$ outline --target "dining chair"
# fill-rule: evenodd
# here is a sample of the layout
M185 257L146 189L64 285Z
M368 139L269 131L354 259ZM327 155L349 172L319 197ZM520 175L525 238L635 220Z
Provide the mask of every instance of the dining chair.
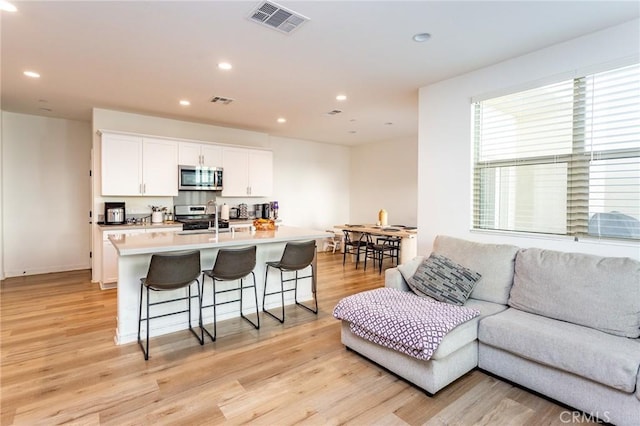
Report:
M355 240L351 239L352 232L347 230L343 230L344 237L343 244L343 267L345 264L347 255L356 255L356 270L358 267L361 252L366 254L366 248L368 239L370 238L368 233L360 233L359 239Z
M401 238L399 237L386 236L384 237L378 237L375 244L368 245L367 250L373 250L375 254L374 257L374 261L377 261L378 270L380 275L382 272L382 268L385 257L391 259L393 264L394 258L396 267L399 261L400 246ZM365 271L366 269L366 262L365 264Z

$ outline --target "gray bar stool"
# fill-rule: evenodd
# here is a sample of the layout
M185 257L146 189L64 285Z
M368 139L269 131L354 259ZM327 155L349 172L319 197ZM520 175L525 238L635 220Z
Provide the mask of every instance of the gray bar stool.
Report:
M316 250L316 244L315 240L303 242L288 242L285 247L283 254L280 260L266 263L265 281L265 285L263 297L263 311L283 324L285 318L284 297L284 292L294 291L294 298L296 304L316 314L318 309L313 269L313 261ZM309 307L297 301L298 279L311 278L311 286L314 302L314 307ZM265 308L265 304L266 296L276 295L281 294L281 317L277 316ZM280 289L270 292L267 291L267 284L269 268L275 268L280 270ZM308 267L311 267L311 274L303 277L298 277L298 272ZM295 278L284 279L284 272L289 272L295 270ZM295 281L294 287L286 289L284 287L284 282Z
M198 299L199 323L201 327L202 319L200 304L200 292L198 278L200 274L200 254L199 250L157 254L152 255L147 275L146 277L141 278L139 315L138 342L143 352L146 361L149 357L149 334L150 320L167 316L184 313L188 313L189 330L195 335L201 345L205 342L202 327L199 336L191 325L191 299L194 297ZM187 309L154 316L150 316L150 307L180 301L187 301ZM186 288L186 296L168 300L164 300L152 303L150 301L150 291L167 291L176 290ZM144 346L141 339L141 326L143 321L146 321L146 343ZM144 290L146 288L146 317L142 318L142 310ZM197 295L191 297L191 285L196 282Z
M216 323L216 306L237 302L240 302L240 315L257 329L260 327L260 323L255 275L254 270L256 263L256 245L239 249L221 249L219 250L212 270L204 270L202 281L202 293L204 296L204 286L205 276L212 278L213 304L201 306L201 309L213 307L214 325L213 335L203 326L204 331L214 342L216 339L217 328ZM254 322L243 314L243 298L244 290L254 288L255 311L257 322ZM216 302L216 295L231 292L239 292L238 298L219 303ZM234 281L239 279L239 287L227 288L220 290L216 290L216 282L221 281ZM244 278L251 274L253 278L253 285L244 286Z

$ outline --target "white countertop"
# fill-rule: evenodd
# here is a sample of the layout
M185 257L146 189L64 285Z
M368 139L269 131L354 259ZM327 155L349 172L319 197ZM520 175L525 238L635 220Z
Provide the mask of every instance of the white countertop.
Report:
M203 249L264 244L289 241L319 239L333 236L333 234L325 231L287 226L279 226L277 230L271 231L231 232L219 233L217 237L212 233L192 234L182 235L178 232L159 232L128 235L110 235L109 239L117 250L120 256L124 256L165 252L185 250Z
M140 229L145 230L160 230L164 228L171 228L182 227L182 223L178 222L164 222L160 223L134 224L110 225L98 224L99 229L103 231L136 230Z

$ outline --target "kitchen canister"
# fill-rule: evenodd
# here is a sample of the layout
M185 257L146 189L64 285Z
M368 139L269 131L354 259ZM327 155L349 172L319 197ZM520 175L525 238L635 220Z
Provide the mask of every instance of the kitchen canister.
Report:
M387 212L385 209L381 209L378 213L378 221L381 226L387 226L388 224L388 217Z
M151 222L154 223L162 223L164 219L164 212L162 211L153 211L151 215Z

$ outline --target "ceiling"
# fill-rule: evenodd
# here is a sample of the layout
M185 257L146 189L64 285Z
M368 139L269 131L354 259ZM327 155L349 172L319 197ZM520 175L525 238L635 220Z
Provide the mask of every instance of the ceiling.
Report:
M347 145L416 137L418 129L418 91L420 87L640 17L640 3L633 1L282 1L277 3L310 19L288 35L247 19L259 1L250 1L12 1L18 12L1 12L1 107L6 111L86 121L91 121L91 109L97 107L264 132L276 136ZM429 32L432 39L422 43L412 41L413 34ZM214 95L234 99L229 105L209 102ZM35 79L23 76L25 70L37 71L42 77ZM232 70L218 70L218 62L231 62ZM178 104L182 98L191 101L190 107ZM345 94L348 100L336 101L337 94ZM275 122L282 116L287 123Z

